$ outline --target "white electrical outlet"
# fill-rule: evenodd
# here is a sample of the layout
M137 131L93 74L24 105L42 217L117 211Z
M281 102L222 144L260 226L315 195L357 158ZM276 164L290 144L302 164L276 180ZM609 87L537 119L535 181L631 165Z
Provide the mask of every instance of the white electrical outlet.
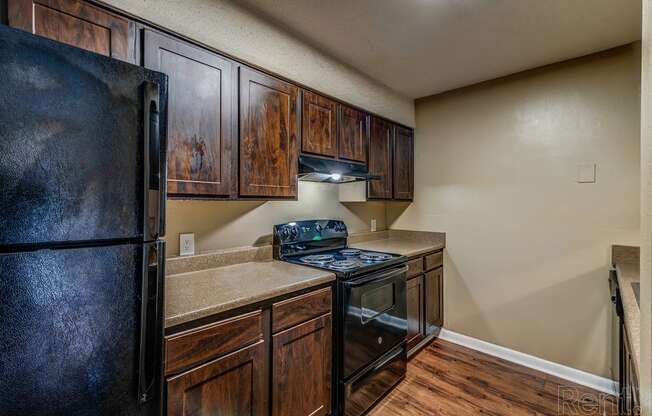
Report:
M376 219L374 218L372 219L371 220L371 232L375 232L377 227Z
M180 256L187 256L195 254L195 246L194 233L179 233L180 243Z

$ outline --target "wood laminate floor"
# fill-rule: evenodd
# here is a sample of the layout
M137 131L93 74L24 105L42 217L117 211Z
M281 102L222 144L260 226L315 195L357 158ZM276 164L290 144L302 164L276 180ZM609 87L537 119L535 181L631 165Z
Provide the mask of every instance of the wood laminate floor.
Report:
M544 373L441 340L436 340L409 362L406 379L371 411L370 416L392 416L396 415L417 416L463 416L467 415L534 416L617 416L617 406L615 397L558 378Z

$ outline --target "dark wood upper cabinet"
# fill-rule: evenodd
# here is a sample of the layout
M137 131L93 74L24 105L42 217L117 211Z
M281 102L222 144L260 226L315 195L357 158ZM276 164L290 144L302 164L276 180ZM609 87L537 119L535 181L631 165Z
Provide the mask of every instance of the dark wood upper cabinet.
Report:
M413 200L414 176L414 139L412 130L404 127L396 126L394 134L393 165L393 181L394 185L393 192L393 198L401 200Z
M267 373L265 367L267 350L265 342L261 340L257 343L212 361L181 374L167 379L167 415L171 416L210 415L233 415L262 416L268 414Z
M369 116L365 112L343 105L339 105L339 158L363 163L367 163L367 149L369 138Z
M293 198L297 196L297 185L299 142L299 112L297 107L300 89L294 85L246 67L242 66L240 72L240 169L239 173L240 185L240 196L248 197Z
M302 112L302 152L311 153L323 156L334 157L337 155L337 133L336 129L337 115L337 103L325 97L303 89Z
M144 61L147 68L166 73L169 79L168 120L168 191L170 195L186 195L204 197L235 197L237 193L236 132L236 117L234 100L236 95L235 72L236 65L232 61L186 42L146 29L144 33Z
M273 336L272 412L272 416L324 416L330 414L331 392L331 345L332 333L331 315L327 314L288 329Z
M311 91L301 89L295 85L233 61L209 50L175 37L145 27L141 36L136 22L99 6L79 0L0 0L8 25L87 50L132 63L143 61L146 67L169 75L168 126L168 192L170 196L225 199L248 198L273 199L293 199L297 197L298 179L298 157L301 152L367 165L370 174L381 177L368 183L367 194L368 199L399 200L412 200L414 195L414 140L413 131Z
M7 19L10 26L22 29L41 36L107 56L132 63L136 63L135 52L136 34L134 22L86 3L75 0L7 0Z
M392 199L392 192L393 188L392 177L392 155L393 133L393 127L391 123L383 119L371 116L370 140L368 169L371 175L379 176L380 179L368 181L368 199Z

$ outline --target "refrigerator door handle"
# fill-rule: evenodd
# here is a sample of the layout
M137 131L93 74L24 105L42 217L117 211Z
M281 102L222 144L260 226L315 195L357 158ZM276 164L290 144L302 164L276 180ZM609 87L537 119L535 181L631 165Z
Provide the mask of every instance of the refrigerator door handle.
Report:
M165 152L161 152L161 148L166 145L161 141L160 126L160 87L158 83L146 82L144 86L144 164L145 171L144 180L145 193L144 198L145 209L144 216L144 241L153 241L164 234L164 213L166 184L162 174L166 161L162 159Z
M138 378L138 397L140 403L144 403L160 395L162 375L163 323L164 264L165 243L161 240L154 243L145 244L143 251L143 269L141 295L141 309Z

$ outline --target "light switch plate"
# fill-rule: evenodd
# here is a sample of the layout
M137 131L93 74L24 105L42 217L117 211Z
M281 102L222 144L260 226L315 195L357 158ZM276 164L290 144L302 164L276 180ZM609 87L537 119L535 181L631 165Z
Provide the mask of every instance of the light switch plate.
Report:
M596 183L596 163L585 163L583 164L577 164L577 183Z
M377 227L376 219L374 218L375 219L371 219L371 232L375 232Z
M194 233L179 233L180 239L180 256L187 256L195 254L195 246Z

